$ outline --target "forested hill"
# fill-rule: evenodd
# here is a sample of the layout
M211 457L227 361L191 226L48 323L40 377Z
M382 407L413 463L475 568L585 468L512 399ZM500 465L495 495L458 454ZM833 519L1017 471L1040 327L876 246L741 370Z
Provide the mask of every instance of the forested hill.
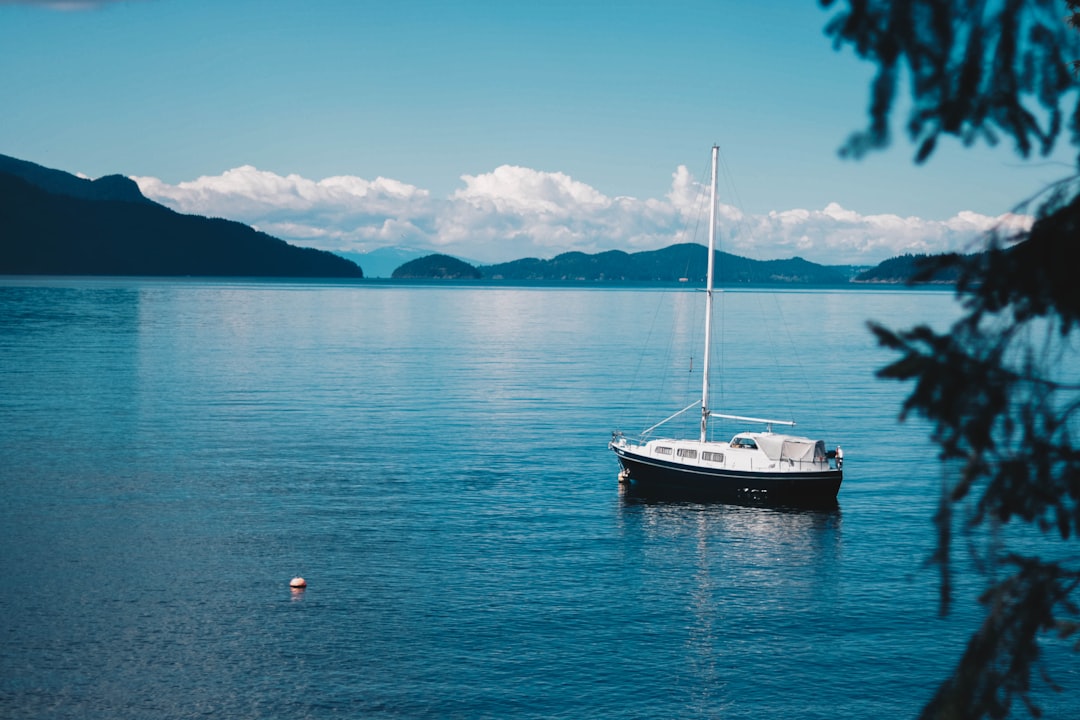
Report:
M858 274L853 281L861 283L908 283L921 272L925 270L938 256L922 254L905 254L884 261L875 267ZM939 271L923 282L938 283L955 283L957 278L957 272L954 268L946 271Z
M238 222L177 213L144 197L134 182L122 176L110 176L93 181L0 155L0 274L311 277L364 277L357 264L326 251L296 247Z
M459 259L442 254L434 254L412 260L405 263L392 272L392 279L481 279L482 275L477 268Z
M679 281L704 282L707 271L708 249L700 244L684 243L658 250L630 253L614 250L591 255L579 252L564 253L549 260L530 258L478 268L486 279L546 281L586 281L675 282ZM798 257L784 260L759 261L717 251L715 270L716 281L723 284L752 283L793 283L827 285L847 284L848 278L835 269L810 262Z
M393 277L400 279L476 279L517 282L678 282L705 283L708 249L698 244L679 244L659 250L631 253L615 250L592 254L568 252L547 260L527 258L499 264L474 266L461 260L443 255L431 255L412 260L394 271ZM717 285L760 284L794 284L828 286L868 283L911 284L951 284L956 282L956 270L939 270L927 278L919 277L920 272L942 258L937 255L907 255L891 258L871 268L864 266L822 266L798 257L782 260L760 261L717 251L715 271Z
M115 200L154 204L151 200L142 195L136 183L129 178L119 175L110 175L94 180L84 179L63 171L53 169L4 155L0 155L0 172L16 176L49 193L90 200Z

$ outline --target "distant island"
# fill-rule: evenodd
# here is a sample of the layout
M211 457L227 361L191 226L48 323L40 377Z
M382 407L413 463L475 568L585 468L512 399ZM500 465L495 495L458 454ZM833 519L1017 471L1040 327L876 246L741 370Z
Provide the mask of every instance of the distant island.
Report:
M297 247L238 222L178 213L146 198L131 179L115 174L92 181L0 154L0 274L287 277L324 278L363 278L363 271L356 263L323 250Z
M701 244L683 243L658 250L629 253L621 251L608 251L593 255L577 252L564 253L550 260L528 259L482 267L483 276L493 279L532 280L561 280L639 282L704 282L708 260L708 249ZM718 283L792 283L826 285L844 284L849 280L836 270L798 258L788 260L756 261L723 252L717 252L716 279Z
M708 249L700 244L684 243L653 251L630 253L614 250L594 254L567 252L548 260L528 258L500 264L475 266L447 255L430 255L411 260L394 271L392 277L398 279L475 279L518 282L625 282L704 283L707 271ZM933 255L906 255L887 260L873 268L854 268L850 266L823 266L798 257L784 260L761 261L717 251L715 263L717 283L726 285L751 284L788 284L830 286L869 283L887 283L900 284L909 282ZM927 282L946 283L955 282L955 276L938 275Z
M858 274L853 281L865 283L909 283L940 255L914 254L905 255L887 259L875 267ZM958 274L956 268L945 271L935 271L929 279L920 280L921 283L943 284L951 284L956 282Z
M453 257L441 254L433 254L406 262L391 273L393 279L480 279L484 276L477 268L463 261Z

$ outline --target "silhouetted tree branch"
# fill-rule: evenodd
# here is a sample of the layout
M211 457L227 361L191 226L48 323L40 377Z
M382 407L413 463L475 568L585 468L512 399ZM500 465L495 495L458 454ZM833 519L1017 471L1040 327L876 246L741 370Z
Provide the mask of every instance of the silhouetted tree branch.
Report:
M1080 340L1080 300L1073 260L1080 237L1080 174L1053 185L1031 202L1036 220L1028 233L990 232L984 250L967 255L945 255L926 263L917 281L953 271L963 315L943 334L924 324L902 332L871 325L878 342L900 355L878 375L914 384L900 415L919 414L931 420L943 465L942 491L936 516L937 546L931 559L941 571L941 610L948 613L952 596L951 563L954 532L986 528L986 541L970 543L991 580L981 599L986 616L954 670L923 710L923 718L1004 718L1019 699L1033 716L1042 715L1031 696L1033 673L1056 689L1050 670L1041 664L1040 637L1074 637L1080 624L1080 609L1074 599L1080 582L1080 563L1075 554L1049 559L1047 551L1080 536ZM1069 143L1080 146L1080 99L1073 70L1079 68L1075 29L1080 25L1080 0L847 0L826 26L837 47L848 44L879 67L870 89L870 126L849 139L841 153L856 157L889 144L889 119L906 70L913 102L906 129L916 147L916 162L928 160L942 135L956 136L967 146L981 139L993 145L1001 135L1012 137L1019 155L1048 154L1067 128ZM996 531L1012 521L1029 525L1044 533L1043 557L1003 551Z
M1018 152L1026 158L1036 147L1041 154L1049 153L1067 118L1059 105L1063 95L1075 86L1069 69L1075 43L1066 35L1060 0L848 0L846 9L833 17L826 29L837 47L850 43L858 55L875 63L879 68L871 87L870 122L868 128L851 136L842 153L856 157L890 144L889 120L903 70L907 69L913 104L905 128L917 147L916 161L922 163L931 155L941 134L958 136L967 146L980 139L995 145L1002 134L1013 137ZM1069 115L1074 144L1080 135L1080 104ZM835 0L820 0L825 8L835 4Z

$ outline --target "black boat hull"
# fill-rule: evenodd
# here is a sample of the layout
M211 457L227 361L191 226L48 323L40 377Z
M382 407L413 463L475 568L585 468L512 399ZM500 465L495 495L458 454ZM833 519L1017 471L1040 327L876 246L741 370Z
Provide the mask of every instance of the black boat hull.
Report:
M622 478L639 489L666 493L684 493L688 496L775 505L826 506L835 504L842 481L842 469L830 469L826 471L769 473L765 472L746 472L687 466L661 460L641 458L617 446L612 446L623 469Z

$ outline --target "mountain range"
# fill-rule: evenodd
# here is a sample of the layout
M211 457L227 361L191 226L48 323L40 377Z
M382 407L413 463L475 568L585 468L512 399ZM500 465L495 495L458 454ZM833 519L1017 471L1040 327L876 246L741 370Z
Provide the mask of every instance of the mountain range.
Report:
M525 259L479 268L484 276L493 279L528 280L651 282L703 282L707 273L708 249L700 244L683 243L670 246L659 250L630 253L614 250L591 255L579 252L564 253L549 260ZM718 251L716 255L716 282L721 283L788 283L826 285L845 284L849 278L835 269L813 263L797 257L785 260L758 261Z
M351 261L325 251L297 247L238 222L178 213L146 198L131 179L115 174L93 181L0 154L0 274L309 277L364 277L361 268Z

